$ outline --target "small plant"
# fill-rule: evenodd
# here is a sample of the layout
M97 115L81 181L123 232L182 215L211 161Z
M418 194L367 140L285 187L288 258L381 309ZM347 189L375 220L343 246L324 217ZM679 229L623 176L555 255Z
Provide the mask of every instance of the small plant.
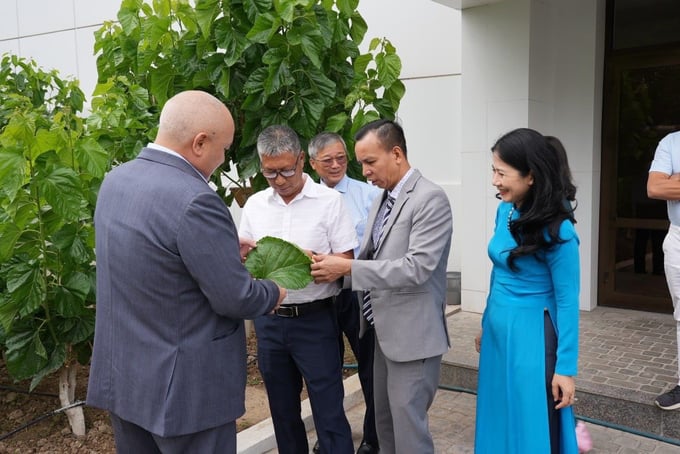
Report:
M8 371L15 380L31 379L31 391L48 374L60 370L60 397L63 406L73 404L76 381L76 365L89 363L94 325L94 297L95 277L92 217L97 189L109 164L108 156L95 140L85 133L83 119L77 115L82 110L84 98L77 82L62 80L55 71L45 72L37 68L36 63L13 56L4 56L0 62L0 237L0 338ZM66 412L75 434L85 434L82 408L72 408Z

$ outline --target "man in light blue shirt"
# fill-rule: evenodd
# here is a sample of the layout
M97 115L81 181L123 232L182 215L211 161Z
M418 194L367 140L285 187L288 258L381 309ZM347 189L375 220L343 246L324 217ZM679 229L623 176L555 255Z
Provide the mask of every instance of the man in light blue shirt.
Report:
M680 132L674 132L664 137L660 142L655 152L654 158L650 167L647 185L647 193L649 198L667 201L667 208L670 227L663 243L664 261L664 269L668 287L674 307L674 317L676 321L676 334L679 348L678 355L680 357ZM657 397L655 402L658 407L664 410L674 410L680 408L680 368L678 374L678 383L669 391Z
M360 245L363 239L369 210L375 198L381 194L382 190L365 182L350 178L346 175L348 158L345 142L339 134L324 132L314 137L309 144L310 164L320 177L320 183L336 190L342 194L346 205L350 211ZM357 360L359 376L366 405L366 412L364 418L362 442L356 454L368 454L377 453L379 448L375 425L375 418L373 400L373 362L374 332L372 328L359 339L360 306L355 292L350 289L344 289L336 298L336 311L340 333L339 339L340 357L344 358L344 342L342 336L343 331ZM354 250L356 258L359 247Z

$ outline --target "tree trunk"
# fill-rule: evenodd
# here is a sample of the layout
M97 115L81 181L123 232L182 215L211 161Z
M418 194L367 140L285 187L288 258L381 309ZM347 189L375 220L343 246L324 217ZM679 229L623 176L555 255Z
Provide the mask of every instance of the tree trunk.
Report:
M243 208L247 200L253 193L253 189L250 187L231 187L230 192L234 195L234 199L237 203L240 208Z
M62 408L75 403L76 374L77 370L76 363L65 364L60 370L59 383L59 396ZM85 427L84 413L81 405L65 410L71 428L74 435L79 436L84 436L86 432Z

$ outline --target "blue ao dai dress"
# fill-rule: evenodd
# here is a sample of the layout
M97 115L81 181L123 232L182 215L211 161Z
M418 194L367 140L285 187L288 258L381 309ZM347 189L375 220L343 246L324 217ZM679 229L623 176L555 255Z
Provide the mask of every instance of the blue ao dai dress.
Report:
M507 264L508 252L517 245L509 230L509 220L518 218L519 212L511 209L512 203L503 202L498 207L494 234L488 246L488 253L493 265L489 295L482 319L482 336L479 370L476 423L475 452L479 454L519 453L550 454L545 373L544 309L548 309L557 337L557 355L555 373L574 377L577 372L579 303L579 240L572 223L566 219L561 225L559 235L564 242L541 254L543 261L531 256L522 256L515 261L519 271L512 271ZM575 435L575 423L572 407L561 409L561 454L578 453Z

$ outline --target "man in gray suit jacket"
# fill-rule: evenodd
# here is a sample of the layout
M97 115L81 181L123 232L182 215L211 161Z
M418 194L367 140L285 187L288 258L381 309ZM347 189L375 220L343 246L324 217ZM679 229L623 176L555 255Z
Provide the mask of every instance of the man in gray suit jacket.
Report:
M378 120L363 127L356 135L355 153L368 180L386 191L372 205L358 259L352 260L323 255L313 256L312 274L318 282L333 281L343 276L351 276L351 289L359 290L362 303L362 335L368 325L375 325L374 390L376 424L381 454L434 453L434 447L428 424L427 412L434 398L438 385L441 358L450 346L445 318L446 270L452 235L452 215L448 198L442 189L425 178L408 164L405 138L401 126L389 120Z
M169 99L162 110L157 137L135 159L112 170L105 179L99 192L95 214L97 266L97 299L95 336L87 399L87 404L110 411L118 453L164 452L236 453L235 420L245 412L246 346L243 318L253 318L276 309L287 292L269 280L253 280L241 262L242 254L236 229L227 207L207 183L211 175L224 161L224 152L233 142L234 122L226 106L211 95L198 91L186 91Z

